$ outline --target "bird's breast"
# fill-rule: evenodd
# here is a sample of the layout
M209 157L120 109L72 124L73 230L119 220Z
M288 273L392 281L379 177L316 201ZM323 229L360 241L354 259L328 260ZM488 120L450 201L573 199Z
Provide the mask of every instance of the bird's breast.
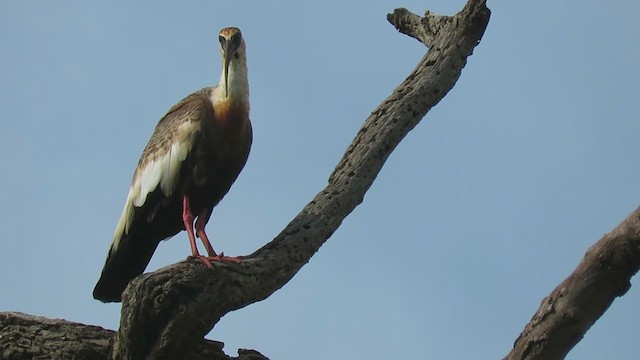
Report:
M249 106L241 102L224 101L214 105L214 120L222 131L228 132L241 131L246 128L247 124L249 121Z
M198 186L204 186L212 182L232 183L246 162L252 141L252 131L248 113L248 107L241 104L227 101L214 104L212 118L204 120L209 124L203 127L204 132L202 138L196 145L196 162L194 170L194 183Z

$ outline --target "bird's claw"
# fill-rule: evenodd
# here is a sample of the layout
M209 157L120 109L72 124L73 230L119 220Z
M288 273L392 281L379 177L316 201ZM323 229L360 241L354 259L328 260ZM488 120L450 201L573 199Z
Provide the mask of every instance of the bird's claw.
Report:
M211 269L213 268L213 267L210 261L206 256L198 255L192 255L188 257L187 260L195 259L200 261L207 267Z
M195 259L200 261L209 268L213 268L211 261L223 262L240 263L242 258L241 256L235 257L225 256L223 252L218 255L213 256L195 255L188 256L188 260Z

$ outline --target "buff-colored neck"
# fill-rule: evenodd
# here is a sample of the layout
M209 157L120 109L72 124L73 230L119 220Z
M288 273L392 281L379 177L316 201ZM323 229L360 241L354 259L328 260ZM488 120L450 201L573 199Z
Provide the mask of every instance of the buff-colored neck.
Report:
M238 51L237 58L232 59L229 65L228 81L225 85L225 81L224 66L223 68L219 83L212 93L211 100L214 105L221 103L227 103L240 104L249 107L249 95L248 74L246 58L244 51L244 43L242 49Z

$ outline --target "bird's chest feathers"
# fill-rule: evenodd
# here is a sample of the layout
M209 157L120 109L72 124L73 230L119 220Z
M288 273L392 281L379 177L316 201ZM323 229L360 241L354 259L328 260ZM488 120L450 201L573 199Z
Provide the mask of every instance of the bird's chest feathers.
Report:
M207 142L214 147L217 155L224 157L229 157L242 156L245 148L250 145L250 141L251 132L247 106L240 103L228 102L218 103L214 108L214 115L212 121L213 122L209 128L209 138Z
M195 152L195 163L193 169L193 181L196 186L202 186L213 180L229 177L234 179L246 160L251 142L251 126L249 121L247 108L229 103L216 104L213 117L205 121L209 122L202 126L203 132Z
M248 120L248 106L240 102L225 101L219 103L214 106L214 117L215 127L218 128L221 133L226 134L230 136L237 135L237 133L241 133L246 128Z

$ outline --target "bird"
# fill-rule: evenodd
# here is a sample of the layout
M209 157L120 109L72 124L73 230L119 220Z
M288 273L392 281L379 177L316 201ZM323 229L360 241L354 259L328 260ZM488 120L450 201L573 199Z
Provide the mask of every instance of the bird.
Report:
M220 30L218 38L222 55L222 72L218 85L204 88L191 94L176 104L159 120L138 162L121 216L118 221L101 275L93 291L93 297L103 302L122 302L122 293L132 279L143 273L160 241L167 239L185 229L188 235L192 258L202 261L206 266L211 267L211 261L239 262L242 258L225 256L215 252L205 231L205 227L211 216L213 209L227 193L245 165L249 155L253 136L249 113L249 92L246 47L241 31L235 27L226 27ZM197 235L207 250L207 256L199 254L195 239Z

